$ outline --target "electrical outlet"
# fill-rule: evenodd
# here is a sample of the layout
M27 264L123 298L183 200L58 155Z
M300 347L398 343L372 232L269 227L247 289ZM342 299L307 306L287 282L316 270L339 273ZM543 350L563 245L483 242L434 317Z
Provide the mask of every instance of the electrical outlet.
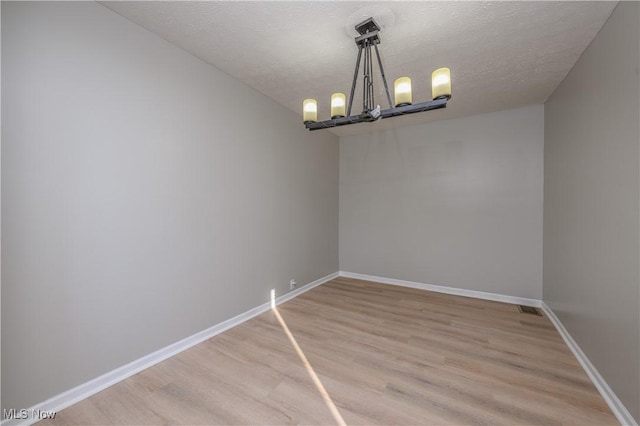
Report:
M292 290L296 288L297 284L295 279L291 279L290 282L290 290Z

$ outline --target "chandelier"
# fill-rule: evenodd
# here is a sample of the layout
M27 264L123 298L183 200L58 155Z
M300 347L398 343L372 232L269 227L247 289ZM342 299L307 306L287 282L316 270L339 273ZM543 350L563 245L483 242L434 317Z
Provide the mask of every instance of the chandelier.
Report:
M358 51L353 79L348 104L344 93L335 93L331 95L331 120L317 121L317 101L313 99L304 99L303 104L303 119L305 127L310 130L315 130L365 122L371 122L381 119L444 108L451 97L451 84L449 68L439 68L432 72L432 101L412 104L411 81L410 77L400 77L394 81L394 102L392 102L378 47L381 42L379 37L380 27L372 17L354 26L359 35L355 39ZM381 111L380 105L375 105L373 73L374 64L372 52L372 46L374 50L389 107ZM362 77L363 83L363 102L361 114L351 115L352 106L360 65L364 60Z

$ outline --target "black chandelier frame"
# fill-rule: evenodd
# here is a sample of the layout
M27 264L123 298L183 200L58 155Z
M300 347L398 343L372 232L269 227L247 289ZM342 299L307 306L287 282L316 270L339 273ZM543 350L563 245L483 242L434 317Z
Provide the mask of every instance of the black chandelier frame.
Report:
M378 47L381 42L379 35L381 28L373 18L369 18L354 27L359 34L355 39L358 51L353 79L346 113L346 117L333 117L329 120L319 121L308 121L304 123L308 130L317 130L352 124L375 121L387 118L445 108L451 96L442 96L430 101L413 104L408 104L393 106L389 89ZM379 106L375 106L372 47L375 52L389 107L381 111ZM359 71L364 55L363 76L363 108L361 114L351 115L353 101L357 83Z

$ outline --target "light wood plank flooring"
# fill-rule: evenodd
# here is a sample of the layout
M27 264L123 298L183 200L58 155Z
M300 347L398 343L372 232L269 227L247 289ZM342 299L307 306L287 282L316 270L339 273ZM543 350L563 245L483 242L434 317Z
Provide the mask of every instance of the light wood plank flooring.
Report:
M129 424L389 424L594 425L618 424L608 407L547 318L518 312L517 306L343 278L337 278L259 316L136 375L58 413L55 419L42 422L54 425Z

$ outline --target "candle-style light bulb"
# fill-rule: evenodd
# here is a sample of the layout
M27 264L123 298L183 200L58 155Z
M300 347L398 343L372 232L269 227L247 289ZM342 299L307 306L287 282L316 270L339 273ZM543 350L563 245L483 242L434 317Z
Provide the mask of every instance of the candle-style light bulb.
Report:
M432 100L441 99L447 99L451 98L451 86L450 69L445 67L437 69L432 73Z
M303 121L305 124L308 123L317 122L317 101L314 99L305 99L303 102Z
M412 104L412 100L411 79L408 77L401 77L396 79L394 83L394 92L395 106L397 107L404 106Z

